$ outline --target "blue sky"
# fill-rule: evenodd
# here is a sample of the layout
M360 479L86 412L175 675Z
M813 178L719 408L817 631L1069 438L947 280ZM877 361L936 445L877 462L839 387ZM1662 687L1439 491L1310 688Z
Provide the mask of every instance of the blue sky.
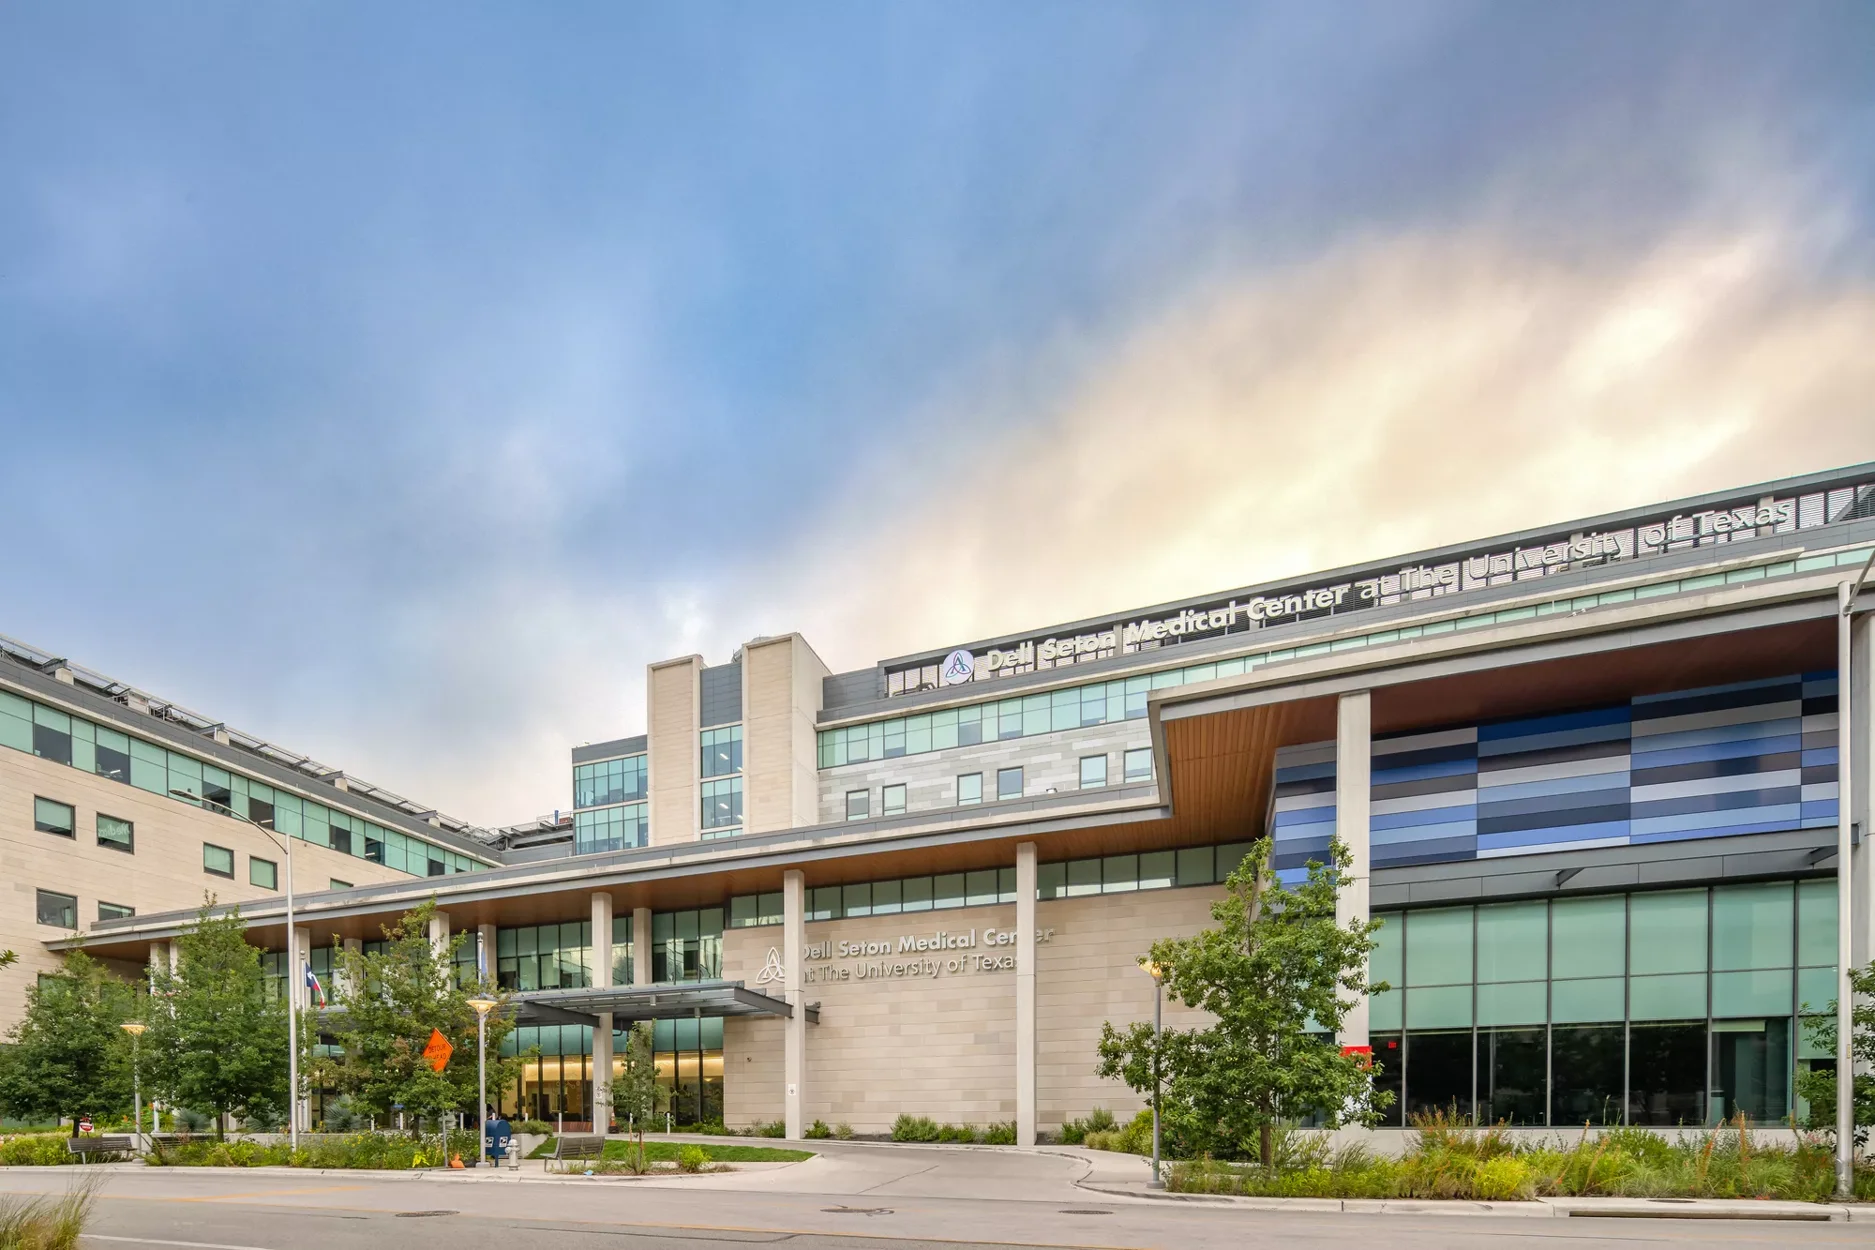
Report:
M10 5L0 10L0 518L0 629L475 821L505 824L568 803L567 747L641 729L643 663L696 650L718 663L749 636L802 629L836 671L926 646L1679 494L1874 458L1875 11L1865 4L1502 5L1390 2L1369 4Z

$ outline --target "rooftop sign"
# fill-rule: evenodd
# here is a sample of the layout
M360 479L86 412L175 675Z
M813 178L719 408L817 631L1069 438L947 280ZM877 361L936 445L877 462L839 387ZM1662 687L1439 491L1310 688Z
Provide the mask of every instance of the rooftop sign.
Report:
M1811 528L1840 518L1860 496L1854 489L1799 496L1767 496L1714 508L1672 513L1624 527L1562 533L1536 541L1464 551L1436 563L1417 563L1342 581L1306 580L1253 593L1246 591L1158 615L1123 618L1067 632L1051 632L974 648L955 648L944 656L895 665L886 670L888 697L1003 678L1310 619L1348 614L1390 604L1439 597L1680 550ZM1847 496L1838 509L1836 496Z

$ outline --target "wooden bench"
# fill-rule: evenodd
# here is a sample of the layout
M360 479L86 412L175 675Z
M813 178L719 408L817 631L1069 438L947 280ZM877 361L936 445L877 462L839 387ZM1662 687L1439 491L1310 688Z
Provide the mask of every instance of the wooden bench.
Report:
M129 1155L135 1153L135 1141L131 1134L92 1136L67 1137L67 1149L70 1154L85 1157L96 1155Z
M602 1157L606 1139L603 1135L593 1134L574 1135L564 1134L557 1137L553 1156L556 1161L583 1159L597 1160Z

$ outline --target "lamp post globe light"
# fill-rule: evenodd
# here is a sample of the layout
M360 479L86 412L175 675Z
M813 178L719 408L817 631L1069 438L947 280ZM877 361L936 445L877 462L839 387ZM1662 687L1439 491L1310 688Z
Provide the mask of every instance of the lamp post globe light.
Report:
M1152 1100L1153 1134L1152 1179L1147 1183L1150 1189L1161 1189L1165 1187L1161 1172L1160 1078L1159 1063L1159 1048L1161 1040L1162 1020L1163 969L1149 958L1141 958L1138 966L1152 979L1154 986L1154 1034L1153 1089Z
M281 849L285 862L285 904L288 1029L289 1073L289 1141L292 1148L297 1150L299 1125L299 1084L297 995L304 976L299 964L294 918L293 863L290 838L283 838L273 829L237 812L230 806L183 789L171 788L170 795L207 807L214 808L259 830Z
M138 1021L128 1021L120 1024L120 1028L133 1037L133 1111L135 1119L134 1137L140 1146L142 1135L142 1107L140 1093L140 1037L147 1027L145 1023Z
M485 1040L485 1026L487 1014L497 1005L496 1000L480 995L467 1000L469 1006L475 1010L477 1017L478 1063L478 1163L485 1163L487 1158L487 1122Z

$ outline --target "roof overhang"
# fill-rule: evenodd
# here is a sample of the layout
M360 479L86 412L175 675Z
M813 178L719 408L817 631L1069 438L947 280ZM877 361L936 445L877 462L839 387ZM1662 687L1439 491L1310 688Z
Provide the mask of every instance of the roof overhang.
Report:
M673 985L575 988L525 992L515 998L518 1023L565 1023L595 1026L601 1013L611 1013L615 1030L631 1022L670 1019L769 1015L790 1018L793 1006L784 1000L749 989L740 981L713 981ZM805 1006L807 1021L818 1023L818 1005Z

